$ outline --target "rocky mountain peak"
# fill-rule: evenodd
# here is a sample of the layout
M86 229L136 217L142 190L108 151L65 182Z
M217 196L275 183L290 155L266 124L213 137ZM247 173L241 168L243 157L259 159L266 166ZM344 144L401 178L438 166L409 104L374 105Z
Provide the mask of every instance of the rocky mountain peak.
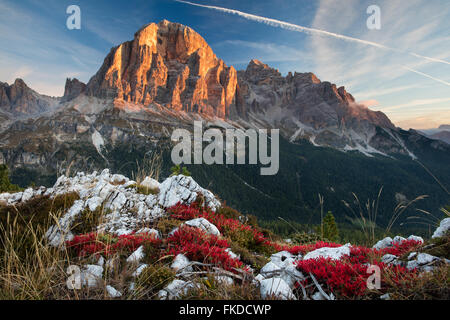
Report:
M237 73L233 67L229 67L220 59L216 57L211 48L201 36L192 29L183 25L164 20L157 24L152 23L145 26L136 33L134 39L113 48L100 69L87 85L87 94L103 98L112 98L147 106L154 104L163 105L176 111L196 112L202 114L224 118L228 115L234 104L237 84Z
M66 81L64 95L62 99L61 98L61 102L64 102L71 101L82 93L84 93L86 89L86 84L82 82L75 78L71 79L72 78L67 78Z
M0 83L0 109L15 116L30 115L37 115L50 109L57 103L57 99L43 95L41 95L29 88L25 82L18 77L11 86L7 83Z
M245 77L250 80L257 81L259 81L267 78L280 77L281 73L276 69L272 68L258 60L254 59L252 60L251 60L247 67L245 71Z

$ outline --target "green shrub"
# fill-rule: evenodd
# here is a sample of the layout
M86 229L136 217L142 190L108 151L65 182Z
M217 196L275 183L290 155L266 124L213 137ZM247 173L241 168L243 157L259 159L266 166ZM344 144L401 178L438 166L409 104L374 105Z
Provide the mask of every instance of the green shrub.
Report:
M217 214L221 215L228 219L233 219L238 220L241 215L238 211L225 205L223 205L217 210Z
M171 176L178 175L191 176L191 174L187 169L186 167L182 167L179 165L175 165L170 169L171 173Z
M18 192L22 190L19 186L12 184L11 183L9 177L9 170L7 166L3 164L1 165L0 166L0 193L9 192Z
M297 233L292 234L290 237L291 240L294 245L302 245L315 243L318 241L322 241L323 239L316 233L297 232Z

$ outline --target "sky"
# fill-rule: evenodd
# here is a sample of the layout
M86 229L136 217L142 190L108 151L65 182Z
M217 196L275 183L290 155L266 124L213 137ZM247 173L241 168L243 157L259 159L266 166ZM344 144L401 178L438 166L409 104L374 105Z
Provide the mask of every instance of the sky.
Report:
M192 0L188 3L171 0L82 1L48 0L0 0L0 81L11 83L17 78L21 78L32 88L43 95L62 96L64 89L65 79L75 77L86 83L96 73L111 48L132 39L135 32L145 24L165 19L190 26L204 37L219 58L238 69L245 69L251 59L258 59L285 74L289 72L313 72L323 81L328 81L345 87L358 101L373 110L382 111L397 125L403 128L427 129L450 123L450 1L446 0L270 0ZM81 12L81 30L69 30L65 24L69 15L65 12L69 5L79 5ZM380 29L369 29L366 22L372 14L366 11L371 4L380 8ZM211 6L236 10L232 13Z

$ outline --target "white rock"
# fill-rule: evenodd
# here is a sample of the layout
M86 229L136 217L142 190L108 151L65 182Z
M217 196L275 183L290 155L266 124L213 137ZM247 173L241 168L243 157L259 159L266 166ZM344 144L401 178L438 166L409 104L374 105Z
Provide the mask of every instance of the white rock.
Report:
M319 291L318 291L314 293L311 298L312 298L312 300L320 301L321 300L328 300L327 297L326 297ZM335 300L334 294L330 293L329 297L331 300Z
M325 258L330 258L334 260L340 260L343 256L348 255L346 256L350 255L350 245L346 244L346 245L339 247L333 248L329 247L325 247L317 249L306 254L303 259L306 260L310 259Z
M415 260L410 260L412 261L408 261L407 266L406 266L408 270L412 270L413 269L418 268L420 267L419 263Z
M220 233L216 226L204 218L197 218L185 222L183 225L188 225L188 226L200 228L208 234L214 235L216 236L220 236Z
M395 236L393 240L393 243L400 243L406 240L406 238L399 236Z
M397 256L390 254L385 254L381 259L382 262L386 264L392 263L393 262L397 260Z
M393 239L391 237L387 237L377 242L373 247L374 249L378 249L378 250L390 247L392 247L393 243Z
M282 268L271 261L269 262L261 268L260 273L260 274L266 278L271 277L273 277L277 272L281 272Z
M421 243L424 243L424 241L422 237L413 235L411 235L406 239L408 240L412 240L417 241Z
M185 271L189 272L193 270L189 260L186 256L182 254L178 254L175 258L172 264L171 263L171 268L175 270L176 271L178 271L182 269Z
M232 252L231 248L228 248L224 251L228 252L229 256L233 259L240 259L240 256L239 256L233 252Z
M436 260L440 260L439 258L426 253L419 253L417 256L416 260L419 265L424 265L432 262Z
M266 299L273 296L279 299L286 300L296 300L296 298L288 284L284 280L280 278L272 278L268 279L260 281L260 291L262 299Z
M272 262L276 265L282 268L284 268L286 265L291 264L294 260L294 256L290 253L287 251L282 251L271 255L270 260Z
M24 191L23 192L21 200L22 202L26 202L30 200L34 196L34 192L33 188L28 188Z
M425 265L427 266L422 266L421 269L425 272L432 272L434 271L436 267L435 266L431 266Z
M254 281L253 279L254 284L258 284L263 280L265 280L265 277L263 275L259 274L256 277L255 275Z
M122 293L117 290L113 287L109 285L107 285L106 288L107 294L108 292L109 297L114 298L118 298L122 296Z
M126 261L129 263L138 263L143 259L145 254L144 253L144 248L142 245L128 257Z
M96 265L85 265L83 270L82 271L80 276L81 278L81 282L83 286L87 286L91 288L99 286L99 282L102 278L103 272L103 267Z
M211 192L200 187L191 177L188 177L181 175L170 177L160 184L159 188L160 190L158 197L159 204L165 208L173 206L180 202L186 204L190 204L195 201L197 197L197 193L201 193L205 200L205 205L209 207L214 211L220 206L220 203Z
M65 241L69 241L74 237L70 231L70 227L77 217L81 214L85 207L85 204L83 200L76 200L73 205L63 217L59 219L59 223L49 228L46 233L46 237L49 241L49 245L54 247L58 247L63 245Z
M1 193L0 196L0 202L5 202L3 203L7 204L9 199L12 195L9 193Z
M158 297L162 300L171 300L179 298L183 295L188 293L189 289L193 288L194 284L193 283L189 281L189 282L177 279L175 279L168 285L163 289L158 292Z
M137 277L149 266L146 264L140 264L136 270L132 273L132 277Z
M411 252L408 256L408 260L412 260L413 259L417 256L417 252Z
M111 178L111 182L115 184L124 184L130 180L126 177L122 175L118 174L113 174Z
M114 197L113 201L107 206L112 210L118 210L122 209L125 205L127 201L127 198L125 194L121 192L120 192Z
M130 180L123 185L124 188L129 188L127 187L133 186L137 184L137 182L132 180Z
M90 211L93 212L99 207L101 206L103 201L102 198L98 197L99 196L95 196L87 200L86 204L89 208Z
M229 286L234 284L234 282L233 278L229 277L230 276L217 275L216 274L215 279L218 283L225 285L227 285Z
M12 205L17 203L17 202L21 201L23 193L24 192L17 192L19 193L15 193L10 196L8 200L8 205Z
M104 266L105 262L105 260L103 256L100 256L100 257L97 262L97 266L98 265L102 267Z
M289 287L293 288L295 283L298 281L304 280L305 278L303 274L302 274L293 264L288 266L282 270L281 277L289 286Z
M159 190L159 187L160 185L158 181L150 177L146 177L140 184L142 186L151 190Z
M161 235L159 231L155 229L146 227L141 229L136 232L138 234L145 234L143 233L154 236L157 239L161 239Z
M434 232L432 236L433 240L435 238L443 237L450 229L450 218L446 218L441 221L439 226Z
M387 293L385 294L380 296L380 299L383 300L390 300L390 296L389 293Z

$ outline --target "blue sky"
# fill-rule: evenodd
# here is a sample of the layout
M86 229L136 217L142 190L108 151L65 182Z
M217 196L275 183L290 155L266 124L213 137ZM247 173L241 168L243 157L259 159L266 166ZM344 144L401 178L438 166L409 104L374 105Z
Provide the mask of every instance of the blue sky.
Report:
M66 77L76 77L85 82L98 70L110 48L130 39L142 25L164 19L190 26L204 37L218 56L238 69L243 69L254 57L285 73L289 71L313 72L323 81L329 81L345 87L357 100L366 104L372 109L384 111L396 124L405 128L430 128L450 121L450 2L446 0L344 0L191 0L199 4L223 7L251 14L380 44L395 50L388 50L353 41L346 41L337 37L293 31L247 19L241 16L169 0L86 1L42 0L0 0L0 81L11 83L18 77L23 78L36 91L51 95L62 95ZM66 7L76 3L81 9L81 30L67 30L66 25ZM368 5L378 5L381 10L381 30L369 30L366 25ZM436 62L412 55L411 53L440 60Z

